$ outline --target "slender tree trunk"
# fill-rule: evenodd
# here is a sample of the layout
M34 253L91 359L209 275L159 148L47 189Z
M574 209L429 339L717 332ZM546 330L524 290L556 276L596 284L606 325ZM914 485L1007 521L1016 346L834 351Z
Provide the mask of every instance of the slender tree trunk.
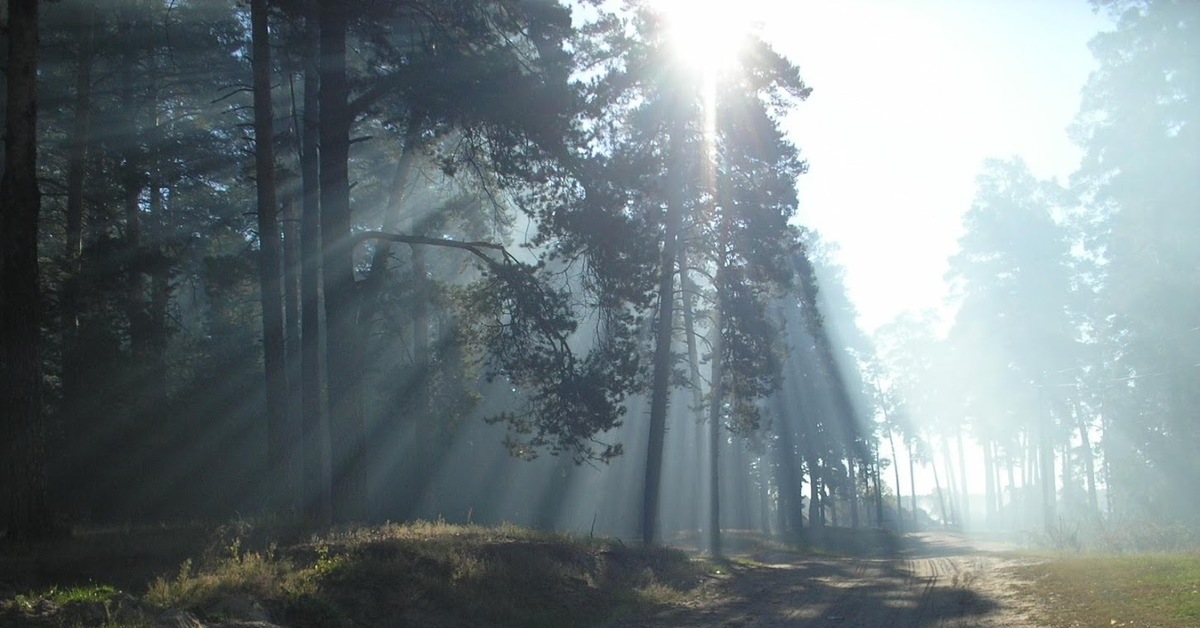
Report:
M720 556L722 552L720 526L720 482L719 474L720 448L723 437L722 425L724 398L723 348L721 279L723 275L723 270L720 265L717 270L717 287L716 302L713 310L711 383L708 418L709 454L709 491L708 536L707 545L714 556Z
M917 514L918 513L917 494L915 488L915 471L914 454L913 439L906 439L905 443L908 456L908 465L910 484L911 508L911 515L913 530L920 530L920 521Z
M949 498L950 516L958 526L962 524L956 502L958 493L954 473L954 461L951 452L948 439L943 436L941 440L942 455L947 476L947 490Z
M823 526L824 522L821 516L821 494L820 487L821 481L820 477L821 469L820 463L817 459L815 455L810 455L808 460L809 480L809 526L815 531Z
M993 441L989 439L984 439L983 446L985 477L985 521L988 526L994 526L996 512L995 503L996 485L994 473L994 464Z
M958 463L959 477L961 484L961 492L962 498L961 505L960 522L964 529L969 526L970 514L970 503L968 477L966 469L965 450L961 428L956 431L956 442L958 453Z
M882 489L882 470L879 461L879 453L876 445L873 458L874 467L873 474L875 486L875 502L877 521L878 526L883 526L884 516Z
M673 325L675 298L675 267L678 254L678 241L683 219L683 209L680 189L682 178L677 172L682 167L684 146L682 122L677 122L669 139L671 147L668 163L672 170L663 244L661 249L655 346L653 365L649 430L643 497L641 529L643 545L649 546L658 545L660 540L659 519L659 505L667 411L671 384Z
M937 469L936 462L931 462L931 467L933 472L935 483L935 489L937 494L943 527L947 526L949 522L949 517Z
M319 276L322 265L321 256L319 173L319 65L320 53L318 0L305 0L304 102L301 167L303 197L301 223L301 376L302 396L301 415L304 455L304 507L310 521L322 526L331 524L331 477L328 422L322 397Z
M1009 516L1010 525L1015 528L1019 525L1018 510L1017 490L1015 482L1014 463L1014 457L1011 452L1006 450L1006 462L1009 502L1010 518Z
M1102 472L1106 488L1106 502L1105 515L1110 521L1114 516L1113 476L1110 461L1110 450L1107 446L1109 442L1111 421L1109 414L1110 406L1106 401L1102 401L1100 406L1101 436L1101 445L1105 455L1102 458Z
M386 233L396 233L402 223L402 212L419 151L420 129L418 116L414 113L410 118L406 132L401 154L392 180L387 209L381 230ZM388 240L376 240L366 286L369 291L365 299L364 308L368 308L363 320L369 323L373 321L376 311L376 304L383 286L392 249L392 243ZM410 211L407 231L409 235L425 235L415 231L416 224ZM414 255L422 247L413 247Z
M0 360L0 448L0 484L3 488L4 521L8 540L25 541L46 537L52 533L45 483L46 452L42 397L42 362L38 238L40 196L37 180L37 122L38 0L9 0L3 175L0 179Z
M66 174L67 200L64 277L60 309L60 327L62 350L62 393L68 438L80 431L79 405L82 394L82 366L79 351L79 329L82 306L80 278L83 268L83 197L86 166L91 143L91 87L94 56L95 2L90 2L86 10L83 38L79 45L76 80L76 98L73 116L73 127Z
M84 367L80 347L80 324L84 307L82 294L84 190L88 157L92 145L91 132L91 104L96 4L90 1L86 10L83 36L78 50L75 102L66 176L67 192L62 291L59 307L59 328L61 348L61 386L64 441L64 457L78 460L89 444L88 426L84 425L83 398L85 394ZM69 487L66 498L80 508L86 500L85 474L69 465L65 470L65 482Z
M164 453L167 443L167 425L155 418L167 412L169 373L167 351L170 333L169 328L170 281L171 268L166 247L170 227L162 173L163 128L160 116L161 104L159 83L160 75L158 50L160 45L153 25L147 24L152 33L147 75L149 74L147 148L143 165L149 212L145 213L141 249L144 284L148 297L144 311L145 357L140 365L144 374L142 385L146 391L147 411L145 427L151 451Z
M287 468L290 460L287 412L288 387L287 382L282 294L281 257L281 242L276 185L274 145L274 121L271 86L271 63L267 0L251 0L252 52L254 97L255 163L259 244L259 275L261 294L265 384L268 440L268 488L273 509L279 511L290 509L295 500L291 469Z
M847 459L848 481L851 487L850 502L851 526L855 529L860 527L859 499L858 482L856 474L856 463L852 455Z
M794 418L783 411L784 399L776 398L775 403L780 422L780 428L777 432L778 439L776 443L777 461L775 468L777 478L778 504L777 516L779 523L777 527L779 534L798 539L803 529L803 504L802 487L799 481L799 468L796 449L793 441L794 435ZM777 395L785 394L781 390Z
M1081 451L1083 460L1089 507L1094 516L1099 516L1099 510L1095 474L1094 458L1087 421L1085 420L1083 411L1080 407L1077 411L1078 421L1078 429L1081 440Z
M340 523L362 518L366 514L364 468L366 443L361 390L361 368L357 325L358 301L355 283L349 195L348 161L351 120L348 104L349 90L346 65L347 2L325 0L319 3L320 45L320 186L327 343L326 352L329 414L331 429L333 518Z
M1039 437L1039 459L1040 467L1039 472L1042 491L1042 499L1043 521L1047 530L1051 529L1056 519L1055 507L1056 495L1054 464L1054 446L1050 428L1050 413L1047 412L1044 387L1039 386L1039 410L1038 415Z
M773 534L770 512L771 499L770 498L769 474L767 461L767 457L765 454L757 458L757 464L755 468L759 487L758 495L759 499L759 529L764 536L769 537Z
M1071 469L1071 450L1070 433L1067 431L1062 445L1061 470L1061 475L1063 487L1063 493L1064 501L1069 502L1070 496L1074 491L1074 486L1072 485L1070 467Z
M287 440L284 449L288 459L283 466L289 470L289 485L293 487L291 494L292 503L286 506L296 513L304 512L304 501L302 479L302 408L301 357L302 353L300 307L301 298L300 289L301 262L300 223L294 193L284 195L281 208L283 233L283 278L285 355L287 390L285 409L286 423L285 433Z
M894 438L890 430L888 433L888 441L892 457L892 464L894 471L894 477L896 484L896 523L897 529L901 529L903 525L901 483L897 452L894 443Z
M683 301L682 306L682 316L688 355L689 373L692 400L691 407L696 417L696 429L688 433L696 433L697 443L694 460L696 465L694 475L696 482L692 485L698 504L703 493L701 486L704 476L707 454L699 444L700 440L699 426L704 420L702 384L695 321L695 302L697 287L691 279L688 267L687 244L682 240L679 245L678 267Z

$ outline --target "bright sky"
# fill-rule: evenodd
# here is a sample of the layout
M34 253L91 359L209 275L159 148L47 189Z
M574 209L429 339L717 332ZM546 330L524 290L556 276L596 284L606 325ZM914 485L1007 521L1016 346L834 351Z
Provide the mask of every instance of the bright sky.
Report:
M763 17L765 37L798 65L814 93L788 120L789 131L810 163L810 172L800 179L800 221L839 245L850 296L859 309L861 326L868 332L905 310L938 307L944 299L946 259L957 247L961 215L972 201L975 177L984 158L1021 155L1037 176L1067 178L1080 156L1065 132L1078 108L1080 91L1094 66L1086 41L1110 24L1083 0L741 0Z

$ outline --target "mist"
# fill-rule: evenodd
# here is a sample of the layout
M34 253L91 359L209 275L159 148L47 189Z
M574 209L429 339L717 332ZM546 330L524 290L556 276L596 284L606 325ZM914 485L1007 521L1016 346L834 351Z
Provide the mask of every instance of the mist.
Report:
M4 543L33 543L122 526L207 526L248 519L345 539L295 550L328 577L357 529L394 531L426 521L464 531L524 529L648 550L684 548L674 559L741 588L759 567L720 561L739 556L842 584L862 575L838 561L802 563L817 551L872 558L877 580L939 578L938 556L985 556L985 542L1023 550L1186 553L1200 547L1200 415L1200 278L1200 134L1200 11L1191 2L1099 0L1069 10L962 3L749 3L734 15L722 2L693 13L678 3L172 1L10 3L4 17L5 67L0 385ZM973 590L972 614L992 613L990 593ZM843 618L834 584L821 614ZM485 558L452 573L487 573Z

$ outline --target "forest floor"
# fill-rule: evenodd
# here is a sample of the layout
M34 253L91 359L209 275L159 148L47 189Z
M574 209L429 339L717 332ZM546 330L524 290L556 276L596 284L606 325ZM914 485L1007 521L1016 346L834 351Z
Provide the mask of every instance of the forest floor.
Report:
M943 532L906 534L888 556L871 558L808 556L782 551L760 551L731 556L727 569L710 575L699 591L686 601L646 617L631 618L612 624L612 628L652 627L770 627L781 626L882 627L1014 627L1046 625L1035 618L1037 599L1028 594L1028 580L1020 570L1038 564L1042 559L1012 553L1013 548Z
M602 626L606 628L740 628L798 626L886 628L1152 626L1173 628L1200 625L1200 553L1088 555L1029 552L1013 545L938 531L897 535L883 530L827 528L821 541L801 551L753 533L727 532L725 559L674 549L645 550L618 540L548 534L511 526L462 526L433 522L353 528L318 536L284 526L235 522L214 528L204 525L85 531L38 547L0 547L0 627L231 628L418 626L425 628L535 626ZM694 534L668 540L678 546L695 545Z

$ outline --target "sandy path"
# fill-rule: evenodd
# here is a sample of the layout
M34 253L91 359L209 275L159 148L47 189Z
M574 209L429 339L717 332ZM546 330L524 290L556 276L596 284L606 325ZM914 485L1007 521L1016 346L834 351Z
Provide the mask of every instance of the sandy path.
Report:
M793 626L864 627L1036 627L1028 615L1029 606L1016 593L1017 580L1008 567L1031 562L1001 554L1002 547L974 542L961 537L943 534L909 535L905 548L893 559L803 558L781 553L751 557L761 564L735 567L730 574L712 577L699 600L686 606L668 609L651 617L625 620L617 626L682 627L770 627Z

